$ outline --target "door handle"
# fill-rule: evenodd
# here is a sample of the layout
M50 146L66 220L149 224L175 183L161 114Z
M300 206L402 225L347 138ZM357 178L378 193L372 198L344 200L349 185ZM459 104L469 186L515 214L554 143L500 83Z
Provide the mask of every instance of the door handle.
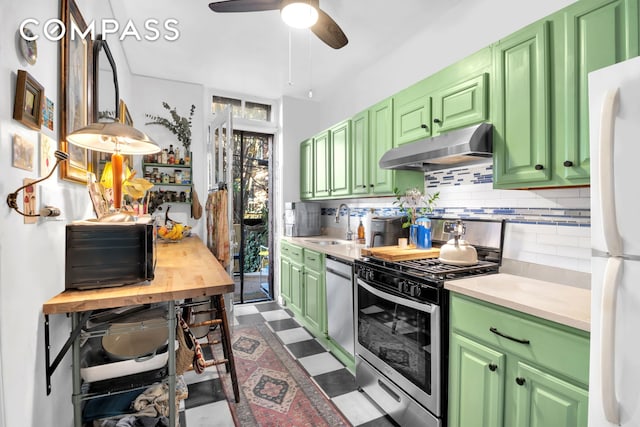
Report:
M490 332L491 332L504 338L523 344L530 344L530 341L526 339L521 339L513 337L512 337L501 332L496 328L494 327L490 327Z

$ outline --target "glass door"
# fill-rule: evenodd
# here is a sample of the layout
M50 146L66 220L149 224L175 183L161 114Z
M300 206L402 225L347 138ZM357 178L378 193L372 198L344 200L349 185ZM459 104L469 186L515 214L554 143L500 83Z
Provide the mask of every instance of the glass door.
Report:
M270 256L272 245L270 231L273 227L269 213L271 209L271 182L270 178L273 135L235 130L233 141L233 224L235 239L232 246L237 248L234 258L233 272L236 285L234 298L236 303L273 299L273 275Z

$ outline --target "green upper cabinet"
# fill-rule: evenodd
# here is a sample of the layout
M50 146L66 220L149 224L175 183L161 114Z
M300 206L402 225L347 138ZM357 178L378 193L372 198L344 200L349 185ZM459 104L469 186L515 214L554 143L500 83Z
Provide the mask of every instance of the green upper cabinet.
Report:
M351 120L345 120L330 129L331 140L330 147L330 197L336 197L349 195L351 190L351 155Z
M356 195L365 195L369 193L369 145L369 111L366 110L352 117L351 122L351 146L352 150L351 169L351 194Z
M383 194L393 194L393 171L380 168L378 163L383 154L393 147L393 99L389 98L369 108L369 164L370 170L369 174L370 180L370 193L378 195Z
M555 166L558 173L557 184L589 184L590 169L589 146L588 73L638 55L638 0L589 0L575 3L556 15L559 27L564 26L565 37L555 41L557 45L556 62L565 66L557 68L554 73L555 80L559 89L556 97L559 111L563 116L556 122L558 143L555 152Z
M488 74L484 73L476 77L464 81L455 85L437 91L433 96L433 105L432 134L436 135L445 132L455 129L479 123L486 120L488 115Z
M393 99L393 119L394 145L397 146L431 136L431 98L428 94L424 85L418 84L395 95Z
M314 170L313 178L314 198L328 197L330 194L330 172L331 166L330 161L330 132L327 130L315 136L313 140Z
M302 200L313 198L314 172L313 149L313 139L304 140L300 145L300 196Z
M549 23L545 21L528 27L502 40L494 46L494 62L492 119L494 126L494 188L515 188L546 183L551 178L550 101L549 81L550 67L548 47L549 41Z

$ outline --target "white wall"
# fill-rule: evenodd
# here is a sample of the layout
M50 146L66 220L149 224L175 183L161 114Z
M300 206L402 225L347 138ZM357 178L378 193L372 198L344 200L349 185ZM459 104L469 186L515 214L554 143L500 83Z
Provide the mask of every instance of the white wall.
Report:
M71 380L68 354L53 376L53 393L47 397L45 389L44 328L42 304L64 289L64 226L68 221L89 217L92 213L85 186L59 180L57 173L40 186L39 205L51 204L62 209L62 217L57 221L39 220L37 224L25 225L21 216L9 209L4 202L0 212L0 338L0 395L3 412L0 424L8 427L35 426L44 424L60 426L71 425ZM23 19L31 17L44 21L59 14L58 2L27 0L18 2L2 2L0 14L0 100L0 168L2 175L0 182L0 198L4 201L6 195L21 186L23 178L39 178L39 132L28 129L12 119L17 69L26 69L45 89L45 95L55 103L56 115L54 132L44 128L41 132L58 140L59 109L58 84L58 44L44 40L38 41L38 61L33 67L23 62L16 49L16 32ZM34 143L36 150L34 170L30 172L12 167L12 138L15 132ZM53 316L51 320L53 352L57 352L67 336L70 323L66 316Z

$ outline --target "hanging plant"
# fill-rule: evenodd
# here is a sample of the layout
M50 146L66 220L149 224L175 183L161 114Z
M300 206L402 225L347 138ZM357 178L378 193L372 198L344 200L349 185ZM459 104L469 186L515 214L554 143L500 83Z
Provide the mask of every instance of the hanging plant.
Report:
M195 109L195 105L192 105L190 109L190 113L188 117L183 117L178 114L176 108L172 108L168 103L164 102L162 104L165 109L169 111L171 119L155 115L145 114L146 117L153 120L144 124L154 124L163 126L173 133L182 144L187 154L190 152L192 119Z

